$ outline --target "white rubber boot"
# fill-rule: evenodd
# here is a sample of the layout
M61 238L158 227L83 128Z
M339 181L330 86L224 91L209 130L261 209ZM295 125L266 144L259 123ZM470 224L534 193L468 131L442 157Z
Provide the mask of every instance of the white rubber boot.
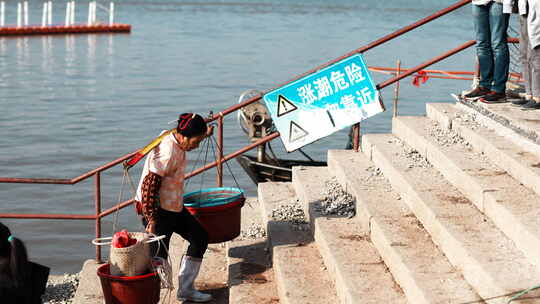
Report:
M193 302L200 303L208 302L212 300L212 296L198 291L194 288L194 282L199 273L200 267L203 259L187 256L183 256L180 267L179 276L179 286L177 292L177 299L181 301L189 301Z

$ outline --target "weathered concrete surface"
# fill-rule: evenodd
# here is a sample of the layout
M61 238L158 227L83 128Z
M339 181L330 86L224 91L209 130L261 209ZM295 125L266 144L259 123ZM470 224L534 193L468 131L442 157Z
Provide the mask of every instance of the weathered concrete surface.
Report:
M499 195L512 179L502 171L493 165L488 163L480 154L475 154L467 147L460 145L440 146L437 141L429 136L428 131L431 122L424 117L399 117L394 119L393 132L408 144L421 151L449 182L459 189L481 211L489 215L493 220L486 218L482 219L482 214L462 216L463 227L464 231L460 234L453 234L454 240L459 241L466 250L459 251L458 243L444 252L457 267L462 269L464 275L485 299L495 296L499 296L527 288L531 281L540 280L537 268L533 266L524 254L510 240L492 225L500 227L515 225L514 221L505 223L493 217L494 212L490 211L492 203L487 198L491 195ZM433 204L433 198L430 190L415 194L416 198L411 194L412 199L420 200ZM500 197L500 204L512 204L518 196L514 186L514 192L506 198ZM394 184L406 183L417 177L409 176ZM490 183L483 184L477 183L478 178L490 178ZM468 237L475 236L474 231L481 231L480 236L469 239ZM503 182L497 181L497 178L507 177ZM473 219L476 221L466 224L465 220ZM503 298L492 300L504 303ZM433 233L435 238L437 234Z
M314 231L314 237L329 273L335 282L337 293L342 303L407 303L406 299L400 287L396 284L375 247L370 241L369 230L361 227L356 219L351 218L320 215L316 208L324 198L321 193L325 187L325 183L331 177L326 167L294 167L293 172L293 182L297 195L303 202Z
M536 142L528 138L526 134L508 126L508 125L494 119L488 109L482 108L484 115L468 105L461 103L456 103L455 108L457 110L466 113L475 117L475 121L487 128L493 130L497 134L504 137L518 146L524 151L540 157L540 145Z
M290 222L272 220L272 210L282 204L286 204L295 199L295 194L290 183L260 183L258 190L258 197L262 212L262 221L267 224L268 241L272 250L274 274L279 296L280 303L297 304L336 303L337 297L334 285L327 272L317 247L314 243L310 231L297 231Z
M520 107L513 106L509 103L493 104L487 104L479 102L463 102L462 104L471 108L489 117L500 124L513 130L517 133L529 139L538 144L540 144L540 120L537 111L522 111Z
M267 245L266 237L256 238L244 238L240 237L227 243L229 284L229 303L239 304L246 303L277 304L279 301L273 270L271 267L271 257ZM252 207L247 204L242 208L242 231L247 232L254 224L257 226L262 225L262 221L260 217L260 212L256 209L258 206L257 198L247 200Z
M79 285L73 299L73 304L102 304L104 300L100 281L97 275L97 269L101 264L97 264L94 259L84 261L82 269L80 273Z
M356 198L358 207L357 216L370 218L371 240L375 245L395 279L402 288L410 303L478 303L480 297L467 283L456 268L452 266L444 255L433 242L423 226L409 209L402 201L400 195L394 191L384 176L378 174L374 175L373 164L364 154L350 151L336 151L330 150L328 157L329 168Z
M473 122L460 119L457 111L452 112L448 109L451 104L426 104L427 113L429 118L445 125L448 121L452 121L451 128L473 146L475 151L482 152L488 159L499 167L507 172L518 181L531 189L538 194L540 194L540 158L525 152L522 148L516 145L502 136L497 135L494 131L486 128L480 127Z
M506 171L488 161L485 155L475 153L468 148L458 145L446 147L438 145L435 141L431 140L430 149L428 153L428 157L434 166L455 186L464 194L485 214L489 217L504 234L514 241L516 246L526 255L530 262L540 267L540 211L537 207L540 197L532 191L508 175ZM424 118L411 119L405 118L401 121L406 123L397 123L410 130L416 130L416 135L407 138L407 142L418 142L430 139L424 129L424 125L432 123Z

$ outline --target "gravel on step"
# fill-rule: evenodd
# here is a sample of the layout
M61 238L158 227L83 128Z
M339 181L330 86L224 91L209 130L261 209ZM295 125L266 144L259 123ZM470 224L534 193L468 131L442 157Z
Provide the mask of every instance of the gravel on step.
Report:
M66 304L71 303L77 289L79 282L79 273L76 274L50 275L47 284L46 291L42 298L44 304Z
M287 204L283 204L272 210L272 219L276 221L281 221L288 222L293 224L293 229L300 231L306 231L309 229L308 224L306 220L305 214L301 205L300 204L299 199L295 199L295 200Z
M321 214L326 215L334 215L343 216L351 218L356 214L355 207L355 200L352 195L345 191L339 183L336 177L334 177L325 183L325 188L321 193L324 197L317 209Z
M428 160L416 150L405 143L401 140L397 138L389 140L389 142L397 145L402 148L398 150L401 156L403 156L407 161L408 168L428 168L432 167Z
M247 229L242 230L240 235L241 239L252 239L265 238L266 236L266 231L264 227L259 223L252 221Z
M460 145L466 148L470 148L469 143L462 137L453 130L449 129L443 128L436 122L429 122L427 125L427 130L430 136L436 140L439 145L447 147L456 145Z

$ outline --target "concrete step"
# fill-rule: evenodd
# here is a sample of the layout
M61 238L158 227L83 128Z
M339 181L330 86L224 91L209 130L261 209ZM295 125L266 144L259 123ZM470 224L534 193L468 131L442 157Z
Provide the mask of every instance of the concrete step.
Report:
M468 284L457 269L453 267L444 255L431 240L430 236L415 216L402 201L400 194L393 190L387 179L378 172L371 161L364 154L351 151L337 151L329 151L328 158L329 169L338 179L344 188L356 197L357 203L357 216L369 222L371 242L375 245L394 278L401 287L410 303L477 303L481 301L480 297Z
M399 117L394 119L393 132L427 159L441 174L482 212L489 216L482 219L480 212L463 217L459 223L474 219L473 223L456 227L461 233L448 234L447 239L463 247L461 251L451 248L444 250L451 262L461 269L465 277L476 288L482 297L487 298L506 294L530 287L531 282L540 280L537 268L531 264L534 253L530 250L526 257L516 244L508 239L498 228L504 227L507 231L518 226L513 220L506 222L499 216L500 212L493 203L497 201L498 205L512 205L522 197L515 189L513 193L506 193L507 185L517 183L502 171L488 162L481 154L474 153L458 138L453 137L453 141L446 138L431 137L430 133L437 133L426 117ZM432 205L434 199L429 186L419 187L416 191L408 189L401 190L402 194L410 193L410 200L423 201ZM469 203L461 197L453 194L439 197L439 200L455 201L459 207L465 206ZM393 183L394 185L407 184L413 177L407 176ZM523 209L521 214L534 210L533 201L529 201L529 210ZM365 151L374 151L368 140L364 147ZM479 184L478 179L491 181L491 183ZM442 231L433 231L434 239ZM474 232L482 232L478 236ZM471 207L467 212L473 212ZM499 298L502 304L504 298ZM497 199L490 199L491 195Z
M511 127L510 117L503 119L498 118L489 111L486 107L480 106L469 106L468 103L456 103L454 108L458 111L466 114L465 118L471 121L487 128L493 131L498 135L503 137L510 141L527 153L540 157L540 140L536 137L535 133L527 132L520 128ZM519 111L522 113L517 113L514 106L513 113L520 115L531 115L531 112ZM526 122L532 122L534 118L522 118ZM521 119L517 118L518 122Z
M76 304L100 304L104 303L104 299L103 295L102 288L99 277L97 275L97 268L103 264L97 264L94 259L90 259L85 261L81 270L79 280L79 285L71 302L71 303Z
M451 120L450 128L463 138L477 151L482 153L492 162L505 171L519 182L528 187L536 193L540 195L540 157L524 152L522 148L503 136L499 135L493 130L481 126L475 121L451 104L436 103L426 104L427 117L444 125Z
M530 262L540 267L540 214L537 204L540 200L539 196L507 174L507 172L490 162L484 154L474 152L467 142L452 131L437 129L433 122L421 117L398 117L394 122L393 129L395 134L419 151L428 158L435 168L441 172L446 178L475 204L480 211L490 218L501 231L513 241L517 247L526 255ZM437 140L429 134L445 134L458 144L439 143L446 141L441 139Z
M258 203L256 198L248 198L248 202L242 209L242 220L241 235L233 241L227 242L227 256L229 280L229 303L233 304L252 303L261 303L274 304L279 303L274 275L271 266L271 258L267 246L267 240L264 234L259 235L256 232L262 231L262 221L260 217L260 212L256 209Z
M400 287L396 284L373 244L370 241L369 230L361 228L358 222L353 218L322 215L317 209L324 197L321 192L326 186L326 182L332 179L326 167L294 167L293 172L293 184L297 194L304 206L305 213L309 216L315 240L330 275L335 283L340 303L407 303L406 299Z
M336 303L337 299L335 288L317 248L313 242L313 238L309 230L301 230L293 222L274 220L271 212L282 205L288 205L296 201L295 194L290 183L261 183L258 187L258 193L259 203L261 207L263 223L266 223L269 245L272 251L273 267L280 303L295 304Z
M479 102L465 102L461 103L458 103L458 107L463 110L467 108L472 109L477 113L481 114L491 121L491 124L498 126L494 129L506 129L506 131L511 130L516 134L520 135L539 145L540 145L540 119L537 111L522 111L520 107L513 106L509 103L495 104L486 104Z

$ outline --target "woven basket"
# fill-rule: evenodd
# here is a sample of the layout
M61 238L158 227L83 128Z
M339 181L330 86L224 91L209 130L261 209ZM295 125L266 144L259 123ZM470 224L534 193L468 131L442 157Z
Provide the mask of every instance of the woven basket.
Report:
M110 248L110 255L109 259L110 267L110 274L114 276L136 276L147 273L151 265L150 248L147 242L149 236L145 233L137 232L129 232L130 237L137 239L137 243L131 246L123 248L116 248L111 245Z

